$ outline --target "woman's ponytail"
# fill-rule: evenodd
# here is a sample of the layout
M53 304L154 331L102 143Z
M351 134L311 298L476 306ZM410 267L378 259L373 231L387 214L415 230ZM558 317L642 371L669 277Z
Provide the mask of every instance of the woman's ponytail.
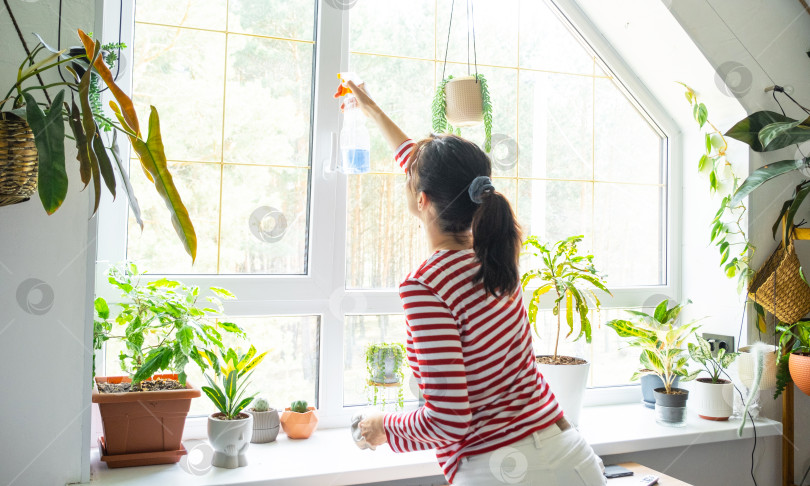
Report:
M481 202L473 216L472 224L473 248L481 266L474 278L475 283L483 282L486 292L496 296L511 295L519 285L519 278L518 263L521 245L521 231L513 211L507 199L501 194L493 190L484 193L481 197Z

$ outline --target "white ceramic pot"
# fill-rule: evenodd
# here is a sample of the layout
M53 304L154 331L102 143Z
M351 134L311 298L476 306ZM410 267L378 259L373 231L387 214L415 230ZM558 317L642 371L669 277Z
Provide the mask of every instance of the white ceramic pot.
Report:
M271 408L266 411L256 411L251 408L244 410L253 417L253 431L250 443L267 443L276 440L280 427L280 419L278 410Z
M449 80L445 86L446 104L446 117L448 122L454 127L466 127L479 125L484 121L483 112L481 86L474 76L456 78Z
M721 380L717 383L712 383L710 378L702 378L696 381L692 393L692 398L691 402L699 416L704 419L716 421L722 421L727 420L733 414L733 408L734 388L732 383L727 380Z
M370 379L379 383L388 384L395 384L400 383L400 378L397 373L398 370L395 367L395 362L394 357L389 354L382 360L382 366L372 366L372 375ZM377 358L375 357L373 362L377 364ZM382 376L382 381L377 381L381 378Z
M590 363L586 361L584 364L574 365L554 365L537 363L538 368L550 387L557 401L563 410L565 418L575 426L579 424L579 418L582 406L583 397L589 374Z
M753 346L745 346L739 348L740 354L736 360L740 381L749 389L751 389L754 381L755 363L755 357L751 350ZM776 347L772 345L764 345L767 349L764 359L764 367L763 374L760 385L760 390L766 390L775 388L776 384L776 371L777 367L776 363L777 353Z
M246 413L241 413L238 420L224 420L217 417L223 415L218 412L208 417L208 436L211 446L214 450L212 466L231 469L248 465L245 454L252 437L253 427L253 417Z

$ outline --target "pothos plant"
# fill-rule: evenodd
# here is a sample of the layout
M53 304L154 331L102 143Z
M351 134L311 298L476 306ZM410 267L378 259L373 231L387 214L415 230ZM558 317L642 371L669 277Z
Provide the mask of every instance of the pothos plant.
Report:
M629 346L641 348L640 361L643 368L632 375L631 380L635 381L644 374L653 373L662 379L667 394L671 394L673 383L678 376L681 382L694 380L701 371L689 372L688 367L689 356L686 352L685 342L700 326L694 322L684 324L680 322L680 314L686 304L678 305L668 308L669 300L664 300L656 306L654 313L650 315L641 311L629 310L625 311L634 316L633 320L614 319L605 324L615 330L620 337L628 339Z
M68 49L57 51L42 41L22 60L15 81L0 102L0 118L17 117L25 120L33 132L38 159L37 189L43 207L49 215L59 209L67 196L68 184L65 155L65 139L71 139L76 147L80 180L86 188L92 181L94 190L94 212L98 210L103 184L113 197L123 191L128 199L132 213L139 225L143 227L138 204L117 144L117 136L119 132L128 138L145 174L165 203L169 211L173 227L193 261L196 257L197 240L195 230L169 170L161 134L158 114L155 107L151 107L147 135L142 134L139 120L132 101L116 84L108 64L111 52L104 57L101 43L78 29L78 35L83 45L74 56L66 54ZM94 78L102 80L115 99L109 103L117 121L104 116L97 96L100 90L92 97ZM63 67L71 74L68 80L51 84L33 84L42 74ZM33 95L40 91L47 102L40 102ZM48 90L60 87L60 91L51 99ZM113 132L111 139L101 136L106 129ZM12 102L10 114L2 111L8 102ZM76 68L81 66L87 67L80 75ZM122 184L116 182L116 168Z
M584 336L587 343L591 343L591 324L588 316L591 305L599 312L601 304L596 294L597 290L612 295L606 286L604 279L598 272L593 263L593 255L578 255L577 245L582 241L583 235L568 237L551 245L541 243L536 236L529 236L522 246L535 256L541 258L542 268L530 270L522 275L521 284L523 291L534 279L539 279L542 283L532 294L528 307L528 318L538 336L536 320L541 296L553 289L556 295L552 312L557 318L557 325L553 361L558 364L558 347L560 339L562 315L564 311L568 332L566 338L575 333L575 322L579 330L575 341Z
M367 379L366 388L369 402L375 406L379 403L385 408L386 403L385 388L391 386L398 386L397 397L397 405L399 409L404 408L404 391L402 385L404 381L404 369L406 365L406 351L404 345L400 343L376 343L367 345L365 350ZM390 359L392 364L392 370L397 379L397 383L386 383L387 366L386 361Z
M747 208L741 198L736 198L735 194L740 187L740 177L736 174L733 164L727 157L728 143L723 133L709 120L707 107L699 99L695 91L683 83L678 83L686 88L685 97L692 107L692 114L704 136L704 149L698 162L698 171L708 174L710 192L720 198L720 204L711 223L710 242L715 244L719 252L720 264L728 278L737 277L738 292L742 291L755 271L750 266L755 248L749 241L743 222Z
M461 134L460 128L451 126L446 117L446 93L445 89L448 82L455 77L449 75L440 82L436 89L432 104L432 130L436 133L450 133ZM477 74L472 77L475 77L481 88L482 106L485 136L484 141L484 149L487 153L491 152L492 126L492 104L487 82L483 74Z
M200 303L199 287L183 285L179 282L162 278L148 282L146 276L138 271L135 263L113 266L108 273L108 282L122 291L123 302L119 303L120 312L113 316L105 299L101 297L95 298L94 349L99 350L109 340L121 342L124 346L118 356L122 371L131 375L134 386L161 370L171 370L177 373L179 383L186 384L185 367L193 361L204 372L209 369L217 354L223 350L223 334L243 338L246 334L235 323L219 320L222 315L222 299L235 299L234 295L225 289L211 287L212 296L208 296ZM95 362L92 370L95 375Z

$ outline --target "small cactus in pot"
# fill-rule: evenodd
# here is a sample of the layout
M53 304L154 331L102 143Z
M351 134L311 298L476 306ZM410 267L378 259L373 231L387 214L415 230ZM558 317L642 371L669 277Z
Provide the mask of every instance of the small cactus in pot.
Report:
M254 400L252 407L245 411L253 416L253 435L251 441L253 443L266 443L275 441L279 431L280 425L278 410L271 407L266 399L259 397Z
M290 407L286 408L281 417L281 427L290 439L305 439L310 437L317 427L318 420L317 411L314 407L310 407L307 402L302 400L292 402Z

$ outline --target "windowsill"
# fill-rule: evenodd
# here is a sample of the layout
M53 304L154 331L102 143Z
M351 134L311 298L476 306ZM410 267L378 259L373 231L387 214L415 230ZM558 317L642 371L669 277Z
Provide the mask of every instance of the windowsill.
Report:
M171 484L179 486L190 485L222 485L226 484L299 486L320 484L343 485L390 481L407 478L434 477L442 474L432 450L396 455L386 445L375 451L362 451L356 448L347 429L318 430L310 439L298 441L287 439L282 432L275 442L267 444L251 444L248 450L248 466L232 470L213 468L204 475L193 475L177 465L172 465L109 469L99 461L98 451L94 448L91 455L91 483L99 485L124 485ZM739 421L714 422L701 419L690 409L687 426L679 428L664 427L655 423L653 411L636 404L588 407L582 411L580 430L599 456L735 440ZM781 423L769 419L759 418L756 423L757 438L781 435ZM753 438L753 427L748 421L742 438ZM187 441L186 446L190 449L199 441Z

